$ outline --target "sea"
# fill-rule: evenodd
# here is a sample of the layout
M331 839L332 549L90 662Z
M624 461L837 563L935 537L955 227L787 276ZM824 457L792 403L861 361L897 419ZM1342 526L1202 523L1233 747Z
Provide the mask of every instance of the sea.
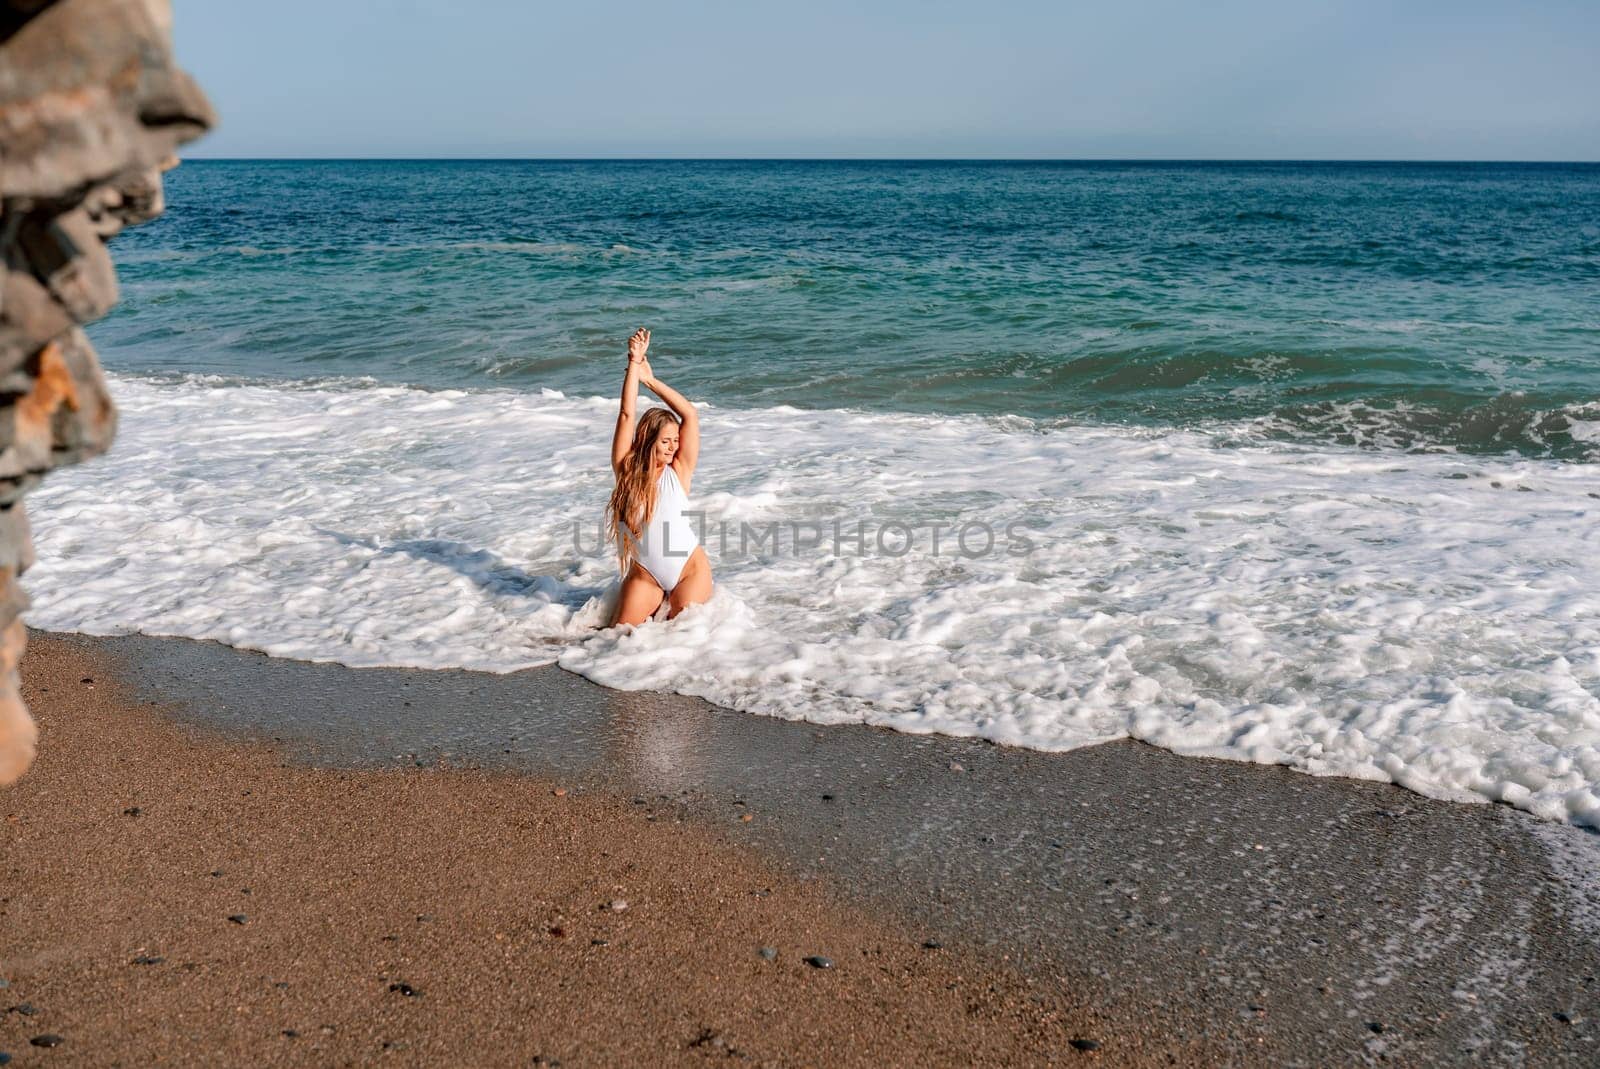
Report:
M40 559L26 576L35 628L181 636L312 661L505 672L553 663L610 688L685 693L753 714L966 736L1049 751L1129 737L1174 751L1396 783L1435 798L1503 802L1550 820L1600 827L1600 164L699 161L189 161L168 175L166 215L113 240L123 300L91 330L122 415L108 455L52 474L28 499ZM718 585L711 601L669 621L604 630L619 575L600 528L627 334L649 326L654 372L701 407L702 452L691 490Z

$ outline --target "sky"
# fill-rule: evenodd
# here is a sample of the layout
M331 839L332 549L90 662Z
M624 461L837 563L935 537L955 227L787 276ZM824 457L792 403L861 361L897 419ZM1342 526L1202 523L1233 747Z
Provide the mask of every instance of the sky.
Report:
M208 92L223 121L189 157L1044 158L1600 160L1600 0L1523 0L1519 3L1336 0L1052 0L789 2L461 0L449 5L409 0L174 0L177 57Z

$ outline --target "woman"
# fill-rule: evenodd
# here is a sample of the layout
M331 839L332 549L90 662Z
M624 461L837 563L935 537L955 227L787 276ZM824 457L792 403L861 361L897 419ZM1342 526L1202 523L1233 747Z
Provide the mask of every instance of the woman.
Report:
M608 533L617 545L623 580L612 625L644 623L667 601L669 619L690 606L709 599L713 585L709 560L687 515L688 494L699 453L698 413L682 395L655 378L647 358L650 332L642 328L629 338L627 365L611 456L616 482L607 510ZM634 428L638 387L641 383L659 396L672 409L651 408Z

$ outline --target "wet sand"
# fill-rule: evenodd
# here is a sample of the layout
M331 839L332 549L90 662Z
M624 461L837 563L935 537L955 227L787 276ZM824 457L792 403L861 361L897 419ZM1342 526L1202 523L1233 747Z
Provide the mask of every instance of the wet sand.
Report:
M748 1064L1594 1065L1600 1052L1594 1005L1600 992L1600 836L1539 823L1508 808L1437 803L1387 785L1315 779L1281 769L1178 757L1129 742L1052 755L967 740L754 718L681 696L613 693L551 668L503 676L308 665L185 640L34 635L24 678L43 729L40 766L1 799L7 901L0 903L0 1006L31 1003L35 1015L0 1014L0 1049L88 1064L180 1059L528 1063L536 1055L571 1065L692 1062L708 1056ZM24 1046L45 1031L67 1037L53 1052ZM834 960L828 971L802 964L814 952Z
M118 682L116 666L87 643L34 634L24 667L28 700L42 726L41 757L31 774L0 797L5 892L0 907L0 1048L22 1064L331 1064L618 1065L727 1063L752 1065L1031 1064L1072 1054L1073 1025L1093 1022L1031 979L970 952L927 947L918 928L845 905L826 883L783 874L748 845L617 793L569 790L556 781L464 769L338 770L290 765L273 746L228 744L170 720ZM60 1045L41 1050L32 1040L54 1035Z

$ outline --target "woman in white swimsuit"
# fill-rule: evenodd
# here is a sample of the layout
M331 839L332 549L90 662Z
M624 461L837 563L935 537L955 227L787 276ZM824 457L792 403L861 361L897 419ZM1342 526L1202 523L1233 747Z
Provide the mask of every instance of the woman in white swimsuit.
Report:
M711 597L713 584L709 559L685 510L699 450L698 412L682 395L655 378L647 358L650 332L641 328L629 340L627 366L612 449L612 466L617 480L607 508L607 531L616 544L624 577L612 625L642 623L652 617L666 599L669 618ZM641 383L664 400L671 409L650 408L634 428L637 393Z

